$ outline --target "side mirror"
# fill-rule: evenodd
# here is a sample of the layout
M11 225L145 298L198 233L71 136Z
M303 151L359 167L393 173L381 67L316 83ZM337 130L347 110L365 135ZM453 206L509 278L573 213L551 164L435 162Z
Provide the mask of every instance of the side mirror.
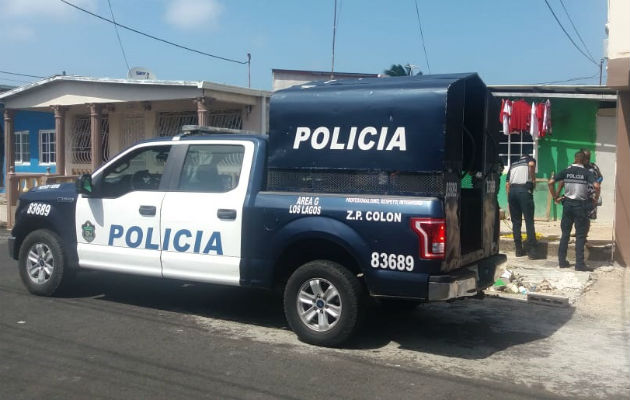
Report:
M76 182L77 192L84 195L89 196L92 194L93 190L92 180L90 174L84 174L79 177Z

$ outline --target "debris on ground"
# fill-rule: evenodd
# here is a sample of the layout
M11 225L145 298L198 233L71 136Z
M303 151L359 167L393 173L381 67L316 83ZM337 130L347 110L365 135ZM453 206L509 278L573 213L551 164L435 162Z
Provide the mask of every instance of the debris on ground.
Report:
M499 277L487 291L491 293L502 293L506 296L516 295L515 297L527 298L529 302L530 295L541 295L540 297L534 296L532 302L540 304L556 305L572 304L590 287L597 278L598 274L613 271L614 267L606 265L599 265L594 272L584 271L576 271L572 269L560 269L552 262L543 260L534 263L517 260L510 260L506 268L500 273ZM547 295L552 296L547 299Z

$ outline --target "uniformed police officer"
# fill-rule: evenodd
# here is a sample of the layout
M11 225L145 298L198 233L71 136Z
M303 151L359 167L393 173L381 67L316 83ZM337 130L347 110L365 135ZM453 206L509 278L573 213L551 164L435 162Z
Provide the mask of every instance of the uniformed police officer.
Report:
M506 181L506 192L508 196L508 202L512 225L516 256L519 257L526 255L522 245L521 229L522 223L522 216L525 220L527 236L527 252L530 259L536 258L536 247L537 243L535 234L534 217L534 209L533 192L535 185L535 171L536 161L530 155L524 155L518 161L511 164Z
M596 204L599 196L600 186L592 172L585 168L585 155L581 150L575 154L574 163L551 179L548 184L550 192L556 203L563 202L563 211L561 225L562 235L558 251L559 267L564 268L571 266L567 260L567 250L570 233L574 223L576 234L576 260L575 269L583 271L588 270L584 260L584 250L589 214ZM589 195L589 183L595 190L594 198ZM560 182L557 192L555 188L556 181ZM564 195L560 198L560 192L564 186Z
M596 181L601 185L603 181L603 176L598 166L593 162L591 162L591 153L589 149L581 149L585 156L585 161L584 165L594 176ZM597 206L601 205L601 197L599 197L597 204L592 210L589 215L589 228L590 226L590 220L593 220L597 218ZM595 191L593 185L589 185L589 194L593 199L595 196ZM587 230L587 237L588 235L588 228Z

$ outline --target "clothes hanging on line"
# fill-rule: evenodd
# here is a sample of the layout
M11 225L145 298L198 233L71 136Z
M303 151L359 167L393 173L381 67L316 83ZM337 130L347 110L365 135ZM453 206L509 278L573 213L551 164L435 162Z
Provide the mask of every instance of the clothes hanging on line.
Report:
M499 119L502 124L503 131L506 135L509 131L509 124L511 113L512 107L512 103L510 100L502 99L500 115Z
M549 99L547 99L544 104L543 119L542 128L543 136L547 135L547 134L551 135L552 134L551 113L551 104Z
M549 100L541 103L532 102L531 104L524 100L517 100L513 101L506 99L502 99L499 119L502 125L504 135L515 134L522 132L527 132L535 139L551 134L551 104Z
M527 102L523 100L517 100L512 103L512 111L509 126L509 132L517 132L528 131L530 123L531 106Z

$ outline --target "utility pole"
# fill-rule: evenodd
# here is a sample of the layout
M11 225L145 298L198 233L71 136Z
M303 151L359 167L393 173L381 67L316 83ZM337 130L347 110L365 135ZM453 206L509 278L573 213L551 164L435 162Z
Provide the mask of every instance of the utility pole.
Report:
M248 68L248 88L251 88L251 53L247 53L248 62L247 60Z
M602 84L602 74L604 58L602 58L600 59L599 70L599 86L603 85Z
M334 69L335 47L336 31L337 17L337 0L335 0L334 3L334 14L333 29L332 50L332 59L331 74L330 79L334 79Z

